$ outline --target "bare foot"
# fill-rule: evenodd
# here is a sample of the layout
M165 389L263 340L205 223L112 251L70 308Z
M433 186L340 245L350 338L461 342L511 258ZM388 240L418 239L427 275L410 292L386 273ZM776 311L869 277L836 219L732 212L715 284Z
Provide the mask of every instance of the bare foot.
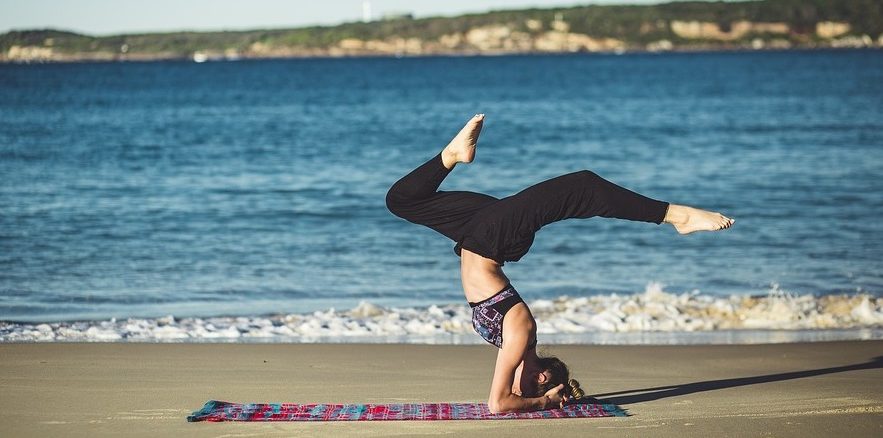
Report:
M484 114L475 114L466 124L444 149L442 152L442 158L444 166L449 169L453 168L458 163L468 163L473 161L475 153L476 144L483 124Z
M664 222L672 224L679 234L689 234L698 231L714 231L729 228L735 221L719 213L699 209L675 204L670 204L668 211L665 217Z

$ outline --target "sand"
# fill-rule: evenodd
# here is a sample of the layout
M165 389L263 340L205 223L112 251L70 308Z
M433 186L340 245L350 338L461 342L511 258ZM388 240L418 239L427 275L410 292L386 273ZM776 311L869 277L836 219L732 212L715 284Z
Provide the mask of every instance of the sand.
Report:
M231 344L0 344L0 436L189 436L202 437L273 436L410 436L414 435L497 436L765 436L838 437L883 436L883 341L850 342L733 346L551 346L545 350L566 360L589 393L627 408L630 418L417 422L259 423L187 423L185 417L209 399L249 402L383 402L486 401L496 351L490 346Z

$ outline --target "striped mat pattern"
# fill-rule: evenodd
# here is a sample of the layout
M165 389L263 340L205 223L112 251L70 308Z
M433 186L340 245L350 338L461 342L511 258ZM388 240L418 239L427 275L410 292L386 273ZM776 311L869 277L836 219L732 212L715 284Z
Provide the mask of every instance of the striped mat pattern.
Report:
M306 404L284 403L249 403L245 404L211 400L200 409L187 417L187 421L192 422L206 421L214 422L227 421L379 421L402 420L478 420L576 418L626 416L625 411L615 405L586 402L571 403L562 408L533 412L494 414L489 411L487 404L481 403L402 403L380 404Z

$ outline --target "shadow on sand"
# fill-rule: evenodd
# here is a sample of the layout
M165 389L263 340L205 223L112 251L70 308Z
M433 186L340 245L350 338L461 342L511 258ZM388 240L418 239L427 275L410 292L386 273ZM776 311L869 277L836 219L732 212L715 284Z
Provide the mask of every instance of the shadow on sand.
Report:
M878 356L865 363L834 367L757 376L705 381L676 385L664 386L630 390L600 394L587 397L588 401L607 404L624 405L658 400L664 398L735 387L795 379L850 371L883 368L883 356Z

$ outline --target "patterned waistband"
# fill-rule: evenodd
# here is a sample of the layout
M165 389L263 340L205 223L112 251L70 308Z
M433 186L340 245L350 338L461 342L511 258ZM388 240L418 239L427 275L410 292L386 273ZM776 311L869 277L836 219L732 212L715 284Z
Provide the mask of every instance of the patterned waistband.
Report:
M489 306L508 298L513 297L518 297L520 298L517 292L511 284L507 284L507 286L497 293L483 300L476 303L469 302L470 307L472 308Z

